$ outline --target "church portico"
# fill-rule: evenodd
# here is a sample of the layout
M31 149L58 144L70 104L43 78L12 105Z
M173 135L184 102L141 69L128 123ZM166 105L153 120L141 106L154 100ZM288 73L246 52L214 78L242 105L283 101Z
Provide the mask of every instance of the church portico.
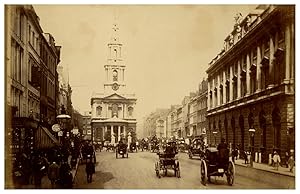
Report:
M120 141L121 137L125 138L126 140L128 137L128 133L131 132L135 132L135 130L136 122L128 121L120 119L114 118L110 119L104 120L94 120L92 123L92 127L94 131L94 140L97 141L109 141L114 144Z

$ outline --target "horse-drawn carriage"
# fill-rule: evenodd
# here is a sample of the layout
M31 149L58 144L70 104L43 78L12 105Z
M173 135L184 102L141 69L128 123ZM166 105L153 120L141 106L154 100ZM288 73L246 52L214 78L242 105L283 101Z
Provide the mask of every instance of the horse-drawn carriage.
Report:
M189 145L188 154L189 158L193 158L193 156L200 156L198 157L203 158L205 151L205 144L203 138L199 137L198 138L194 138L192 141L190 147Z
M174 170L174 176L180 178L180 168L178 159L176 155L178 154L178 152L176 146L176 142L168 142L166 147L164 151L162 152L158 152L157 154L159 157L159 162L158 160L155 164L155 168L156 176L159 178L161 178L161 170L164 174L164 176L167 176L168 169Z
M132 142L131 144L130 142L129 148L130 152L137 152L138 150L138 146L137 148L136 142Z
M187 148L187 145L184 139L182 138L181 138L177 140L177 145L179 153L180 152L185 152Z
M128 158L128 153L127 144L123 143L119 143L118 145L117 143L116 150L116 157L117 159L119 155L121 155L123 159L126 155L126 158Z
M159 142L157 141L152 141L150 144L150 152L155 152L156 154L159 150Z
M149 149L149 143L146 141L142 141L140 144L140 148L143 152L145 150L148 151Z
M200 169L201 181L203 185L206 185L207 181L211 182L210 176L219 176L223 177L224 173L226 175L227 179L227 183L232 186L234 181L235 171L235 167L233 162L229 160L229 150L227 149L218 150L217 148L211 147L210 148L206 148L204 157L201 160L200 165Z

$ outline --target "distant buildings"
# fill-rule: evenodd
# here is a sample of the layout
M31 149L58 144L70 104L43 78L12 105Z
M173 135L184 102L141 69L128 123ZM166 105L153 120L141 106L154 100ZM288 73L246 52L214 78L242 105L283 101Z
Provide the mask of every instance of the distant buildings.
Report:
M92 131L91 130L91 113L89 112L85 112L83 116L82 117L83 121L83 125L82 134L84 137L84 139L86 139L90 140L91 138Z
M206 134L207 124L206 119L207 103L206 105L207 97L207 81L203 80L199 85L198 91L194 93L190 93L190 96L185 96L183 100L181 105L172 105L170 109L158 109L145 117L143 129L144 133L143 137L146 137L155 135L161 138L169 138L173 137L178 138L193 138L193 137Z
M276 150L282 155L287 151L295 148L295 76L295 6L261 5L251 12L244 18L236 17L236 23L232 32L225 40L224 47L222 51L211 61L207 70L208 76L208 108L207 117L209 125L208 129L209 143L214 145L214 139L213 134L216 134L217 141L218 143L223 136L233 147L237 147L241 150L250 150L252 147L257 154L256 161L268 162L269 154ZM248 132L252 130L255 130L254 137Z

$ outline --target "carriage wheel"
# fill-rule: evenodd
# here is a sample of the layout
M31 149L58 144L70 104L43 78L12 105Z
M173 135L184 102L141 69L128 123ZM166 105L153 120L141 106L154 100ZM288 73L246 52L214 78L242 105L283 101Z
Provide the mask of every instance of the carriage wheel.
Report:
M177 162L176 169L177 173L174 175L178 177L176 178L180 178L180 169L179 162Z
M158 166L158 162L155 163L155 168L156 176L160 175L159 174Z
M203 160L201 160L200 169L201 181L203 185L206 185L207 181L207 166L205 161Z
M164 176L167 176L167 168L165 166L164 171Z
M227 175L227 181L228 185L232 186L234 182L235 171L235 167L233 162L231 161L229 161L227 172L226 177Z

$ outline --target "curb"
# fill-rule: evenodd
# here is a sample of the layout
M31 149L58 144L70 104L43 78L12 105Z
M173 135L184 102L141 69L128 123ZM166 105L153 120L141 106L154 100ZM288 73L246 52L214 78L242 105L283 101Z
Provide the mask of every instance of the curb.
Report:
M294 177L295 179L295 175L286 174L284 173L271 171L266 169L256 168L245 166L247 165L239 164L235 163L235 165L241 166L247 168L251 168L257 170L268 172L275 174L284 175L285 176Z

